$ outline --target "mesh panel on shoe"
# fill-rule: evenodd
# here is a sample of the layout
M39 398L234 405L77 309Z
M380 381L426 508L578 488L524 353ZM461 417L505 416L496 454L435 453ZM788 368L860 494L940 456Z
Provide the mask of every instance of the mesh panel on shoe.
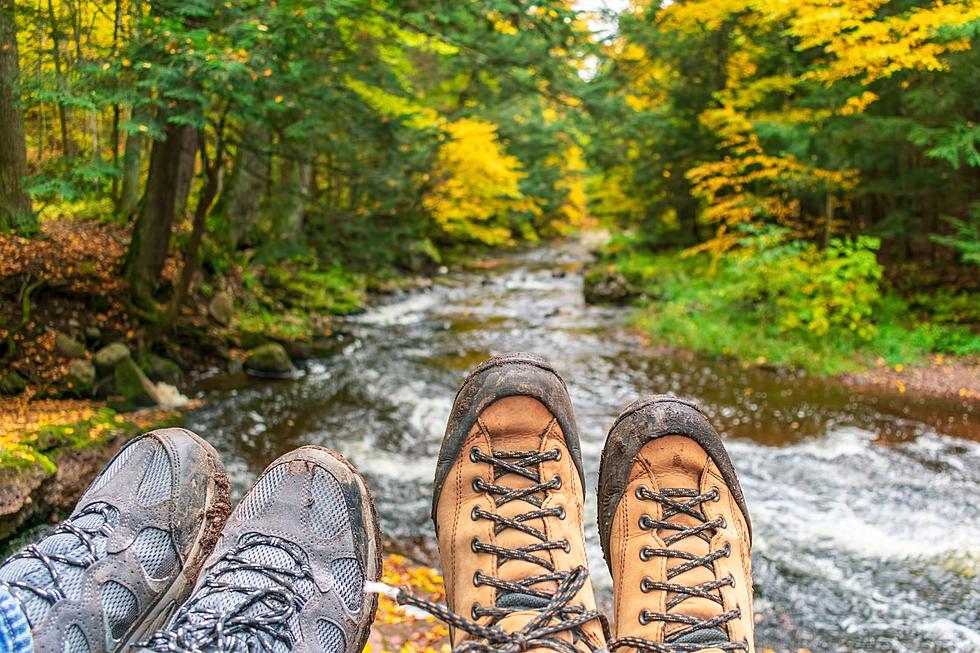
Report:
M107 581L99 588L108 632L114 642L120 640L139 616L137 601L132 592L121 584L114 581Z
M110 464L92 484L86 492L88 494L98 490L105 486L136 452L148 445L147 439L144 438L122 449Z
M154 634L144 646L153 651L210 650L220 633L223 638L221 651L262 651L266 653L289 653L300 634L299 614L306 602L318 592L312 576L307 555L298 545L277 537L251 532L241 536L237 545L220 559L199 582L199 587L166 628Z
M91 650L81 629L76 625L71 625L67 632L66 638L63 644L63 653L90 653Z
M160 529L149 527L141 531L131 547L148 578L158 580L167 579L176 571L178 563L177 553L169 533Z
M242 501L237 510L237 517L242 520L249 520L255 517L269 502L275 491L284 480L288 464L281 464L268 471L252 489Z
M326 620L318 620L316 628L316 632L318 641L323 653L342 653L346 650L345 638L340 628L335 624Z
M137 499L141 506L149 506L170 498L172 483L172 475L169 457L166 448L161 444L157 444L155 452L140 484Z
M362 602L363 592L363 576L360 564L355 558L340 558L331 562L331 569L334 579L335 588L349 609L354 612L358 612Z
M314 473L311 486L312 503L309 513L310 528L317 534L324 537L331 537L342 531L350 528L350 522L346 505L339 485L334 476L325 470L317 468Z
M78 599L81 594L84 572L93 561L105 558L108 536L118 523L119 515L115 508L103 503L94 503L82 510L92 510L70 518L65 522L86 534L91 550L82 539L70 532L55 532L36 544L36 550L40 555L59 558L47 564L26 550L20 552L0 568L0 582L16 583L50 593L57 598ZM52 605L50 601L27 589L12 586L10 590L26 612L29 623L37 625L44 617Z

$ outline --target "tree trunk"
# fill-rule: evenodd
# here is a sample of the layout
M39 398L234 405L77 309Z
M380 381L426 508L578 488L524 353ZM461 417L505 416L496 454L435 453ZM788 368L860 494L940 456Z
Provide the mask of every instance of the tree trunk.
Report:
M310 194L310 187L312 179L313 167L311 161L295 161L291 159L284 159L280 168L281 183L283 188L283 194L278 232L288 240L292 242L300 242L304 239L302 232L306 209Z
M154 298L169 248L172 228L175 220L181 216L185 207L193 173L197 137L194 128L186 125L168 124L166 130L166 139L161 141L154 141L151 153L149 172L141 207L134 227L126 263L126 277L129 282L132 299L139 307L154 308Z
M171 327L175 324L181 309L189 293L192 280L198 266L198 255L203 238L207 230L207 218L211 207L220 192L223 178L223 148L220 138L214 163L210 166L205 149L207 144L200 142L202 163L205 173L205 182L199 194L192 223L192 232L186 249L182 271L174 295L166 322L166 327ZM203 133L198 138L203 140Z
M52 54L59 91L63 96L67 94L67 85L63 71L62 62L60 31L57 17L52 0L48 0L48 11L51 24L52 44ZM74 155L74 144L71 140L69 133L68 120L68 109L63 100L57 103L59 116L63 156L68 157Z
M18 80L19 76L19 62L15 16L14 0L0 0L0 232L8 231L23 220L31 211L30 201L20 182L27 172L25 131L23 115L19 100Z
M215 211L226 219L228 227L225 237L228 247L234 251L245 241L258 220L262 197L261 189L265 188L269 155L267 151L269 145L267 132L261 131L255 140L255 146L239 145L230 176Z
M123 157L122 183L117 206L117 214L128 221L135 213L139 200L139 196L142 167L142 158L145 145L145 136L137 131L127 134ZM133 110L132 122L141 123L145 117L146 108L138 107Z

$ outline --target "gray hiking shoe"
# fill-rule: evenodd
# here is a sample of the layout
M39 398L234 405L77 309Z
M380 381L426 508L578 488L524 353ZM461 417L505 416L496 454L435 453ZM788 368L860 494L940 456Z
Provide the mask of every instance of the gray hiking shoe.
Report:
M142 646L156 653L208 652L331 653L360 653L368 637L376 605L376 595L364 593L365 580L377 581L381 572L380 535L372 499L360 474L340 456L324 448L305 446L283 456L270 465L234 511L190 598L165 628L152 635Z
M183 429L163 429L146 434L125 446L99 475L79 501L71 516L42 541L22 549L0 567L0 584L17 599L30 624L37 653L96 653L122 651L167 620L187 596L202 564L212 550L230 510L228 480L216 451L198 436Z

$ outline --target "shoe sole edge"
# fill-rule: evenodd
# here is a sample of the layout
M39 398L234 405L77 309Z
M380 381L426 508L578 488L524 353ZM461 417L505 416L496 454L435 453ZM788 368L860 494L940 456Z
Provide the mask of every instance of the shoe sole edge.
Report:
M694 440L706 451L719 470L745 520L751 544L751 522L736 472L721 437L712 426L703 411L690 401L669 395L654 395L634 401L621 413L608 433L601 455L597 493L597 518L601 545L606 563L610 566L609 542L614 515L622 499L636 455L651 440L670 435L680 435ZM643 419L642 423L628 430L623 426L633 419Z
M453 463L458 459L465 439L481 414L487 407L498 400L511 396L529 396L542 402L555 417L561 427L569 452L578 470L582 487L585 488L580 442L571 402L564 379L552 365L539 356L523 352L515 352L492 357L476 366L467 376L457 392L438 455L433 488L431 517L438 533L437 512L439 497Z

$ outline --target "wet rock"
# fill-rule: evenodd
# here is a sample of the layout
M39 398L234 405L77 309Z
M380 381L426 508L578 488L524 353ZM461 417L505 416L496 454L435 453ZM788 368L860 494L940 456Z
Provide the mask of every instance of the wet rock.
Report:
M11 370L5 374L0 374L0 394L9 395L17 395L24 391L27 385L27 381L19 374L15 371Z
M117 404L121 407L138 407L151 406L157 404L156 387L133 360L128 356L117 364L113 372L114 382L114 392L123 400Z
M84 329L86 339L90 342L98 342L101 338L102 334L100 329L95 326L89 326Z
M215 294L208 305L208 311L212 319L217 323L223 326L227 326L231 323L234 313L234 309L231 296L226 292L222 291Z
M51 516L70 512L78 499L89 485L93 477L99 472L125 441L125 437L118 437L106 443L82 448L71 447L56 453L53 458L58 472L52 473L38 465L25 468L0 468L0 541L5 540L29 524L48 520Z
M288 378L292 376L294 371L291 359L283 346L277 343L269 343L248 351L243 367L246 373L253 376L268 378Z
M124 343L116 342L108 345L99 350L94 356L93 360L96 367L100 372L107 372L112 370L123 360L129 357L130 353L128 348Z
M86 396L90 394L94 386L96 378L96 368L90 361L82 359L76 359L71 362L69 366L69 373L67 379L71 386L71 390L78 395Z
M173 386L179 386L183 380L183 372L176 362L164 357L151 353L145 359L144 370L152 380L163 382Z
M85 346L74 338L62 332L58 332L56 336L55 343L57 351L68 358L77 359L84 358L86 353Z
M635 286L620 272L603 267L592 270L585 274L583 290L585 301L590 304L603 304L626 305L636 300L641 294L640 290Z

